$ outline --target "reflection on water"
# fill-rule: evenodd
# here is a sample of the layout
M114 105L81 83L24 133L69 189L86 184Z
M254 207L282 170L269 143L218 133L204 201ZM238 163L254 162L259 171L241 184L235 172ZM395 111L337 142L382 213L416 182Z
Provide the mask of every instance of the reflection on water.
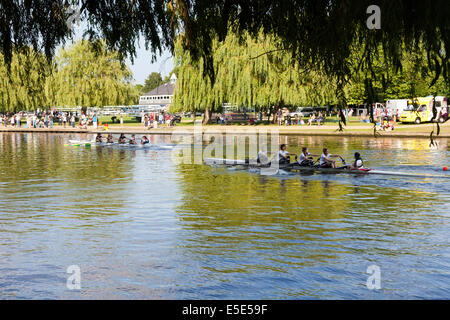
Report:
M78 135L25 134L0 134L0 252L0 297L6 299L29 298L84 298L224 299L243 298L253 299L366 298L450 298L450 250L448 245L450 189L447 182L432 178L360 177L337 175L305 175L261 176L256 173L197 165L176 165L170 162L170 150L133 150L113 148L88 148L65 145L69 139L92 138ZM438 149L430 150L426 140L326 138L281 136L291 152L298 152L303 144L316 153L324 146L349 158L354 151L361 151L369 166L394 170L435 173L450 160L447 140L440 140ZM66 268L71 265L79 265L82 272L81 291L73 291L66 289ZM382 289L373 291L366 288L368 265L379 265L382 275ZM170 143L170 136L151 136L153 143Z

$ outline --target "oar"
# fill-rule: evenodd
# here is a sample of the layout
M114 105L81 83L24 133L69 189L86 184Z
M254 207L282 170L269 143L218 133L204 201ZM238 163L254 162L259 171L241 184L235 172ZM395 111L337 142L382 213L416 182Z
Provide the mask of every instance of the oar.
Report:
M346 163L345 159L344 159L339 155L338 155L344 165L346 165Z

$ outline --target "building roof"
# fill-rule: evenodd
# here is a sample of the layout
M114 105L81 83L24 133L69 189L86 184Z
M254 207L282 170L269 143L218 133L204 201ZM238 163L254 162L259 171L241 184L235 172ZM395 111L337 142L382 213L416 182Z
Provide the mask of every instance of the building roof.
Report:
M165 83L147 93L143 94L143 96L148 96L167 95L173 95L175 86L175 84L173 83L167 82L169 83Z

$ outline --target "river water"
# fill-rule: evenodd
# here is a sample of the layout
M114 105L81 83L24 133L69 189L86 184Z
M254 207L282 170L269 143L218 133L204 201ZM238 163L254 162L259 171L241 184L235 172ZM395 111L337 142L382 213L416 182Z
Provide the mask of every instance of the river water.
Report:
M198 165L178 164L171 161L171 150L158 147L134 150L130 148L75 147L67 143L69 139L83 139L87 136L76 135L0 133L0 299L364 299L385 299L450 298L450 249L448 241L450 232L450 180L426 177L359 176L330 174L262 176L254 172ZM356 150L361 151L367 165L378 169L443 175L442 167L450 164L450 148L447 140L439 140L438 148L430 148L427 140L375 138L370 139L281 136L280 142L287 143L289 151L298 153L302 145L307 145L312 153L319 153L323 145L349 159ZM69 266L78 266L81 277L81 289L70 290L67 284ZM379 270L379 290L367 287L370 265ZM171 136L152 136L152 143L163 145L171 143Z

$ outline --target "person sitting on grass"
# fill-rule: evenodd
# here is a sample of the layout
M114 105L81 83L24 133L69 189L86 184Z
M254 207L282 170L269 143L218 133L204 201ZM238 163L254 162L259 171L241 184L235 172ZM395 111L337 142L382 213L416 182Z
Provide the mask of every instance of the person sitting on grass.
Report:
M323 113L319 113L318 120L317 118L317 123L320 127L321 123L325 122L324 121L324 118L322 114Z
M311 126L312 124L316 119L315 114L312 114L309 120L308 121L308 125Z

